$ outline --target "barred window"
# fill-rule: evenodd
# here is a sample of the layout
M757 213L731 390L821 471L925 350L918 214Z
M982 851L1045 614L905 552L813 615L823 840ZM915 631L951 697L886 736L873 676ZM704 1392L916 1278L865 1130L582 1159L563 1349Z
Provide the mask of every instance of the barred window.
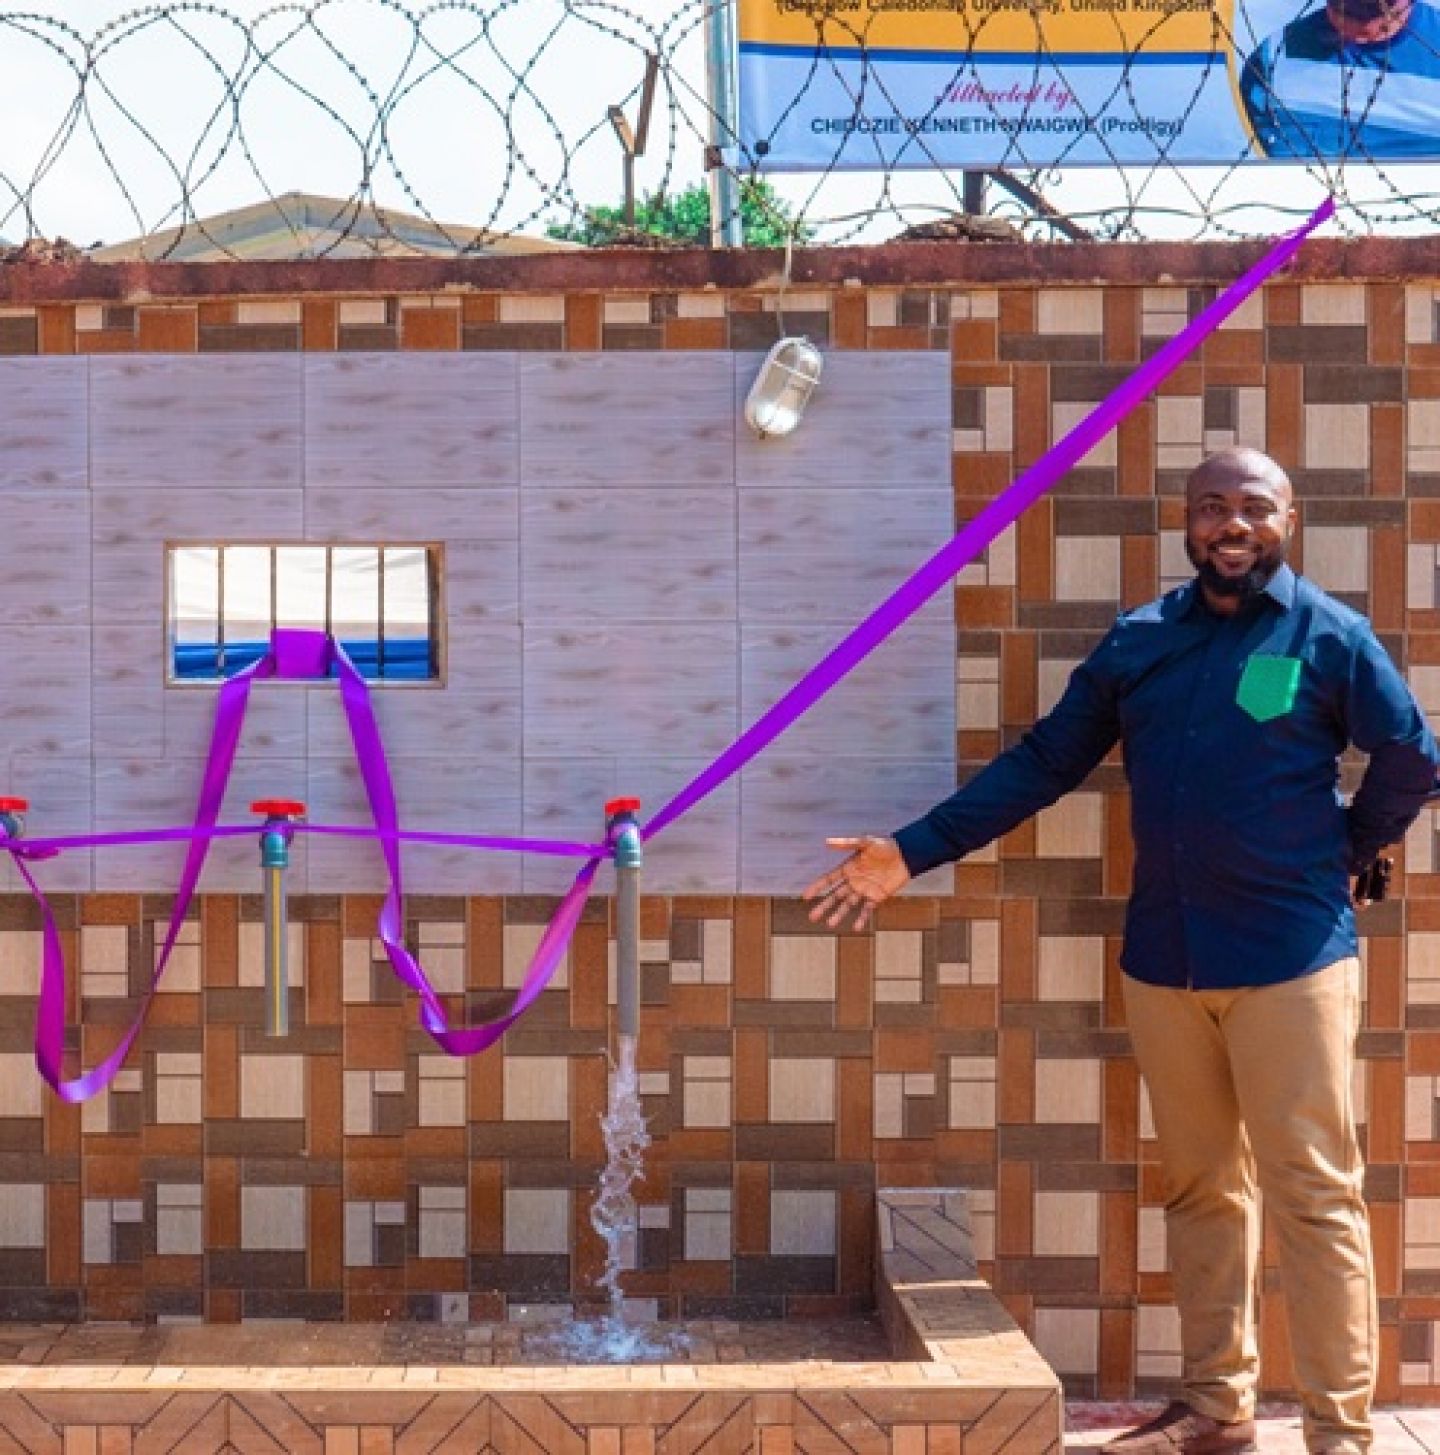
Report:
M323 629L334 635L367 680L389 683L429 682L441 679L443 635L440 611L441 546L430 544L355 544L309 545L234 543L185 543L166 546L168 680L173 683L217 682L233 676L264 656L274 627Z

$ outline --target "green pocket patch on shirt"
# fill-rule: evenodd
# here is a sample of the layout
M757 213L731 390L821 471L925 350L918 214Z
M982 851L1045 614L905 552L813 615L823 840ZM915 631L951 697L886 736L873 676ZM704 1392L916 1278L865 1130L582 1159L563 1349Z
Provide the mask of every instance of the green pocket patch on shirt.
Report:
M1257 722L1267 722L1291 712L1295 702L1301 675L1302 662L1299 658L1271 655L1254 655L1247 660L1236 694L1236 702Z

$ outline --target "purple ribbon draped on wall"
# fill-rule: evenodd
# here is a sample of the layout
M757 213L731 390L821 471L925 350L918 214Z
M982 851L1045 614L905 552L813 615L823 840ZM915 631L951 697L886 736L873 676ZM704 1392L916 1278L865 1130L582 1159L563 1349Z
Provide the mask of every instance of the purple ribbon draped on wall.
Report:
M40 908L44 933L34 1053L41 1075L64 1101L82 1102L112 1082L138 1037L169 961L214 839L255 834L254 826L221 826L218 821L254 681L268 679L321 679L337 668L341 696L374 827L296 824L297 831L375 838L381 848L389 880L377 929L397 976L419 995L421 1023L438 1045L454 1056L468 1056L493 1045L545 989L569 946L600 865L612 852L609 845L491 836L420 833L400 829L394 786L366 682L341 647L323 632L276 630L267 656L222 685L194 823L189 827L29 840L0 838ZM1335 204L1327 200L1302 227L1280 239L1264 256L923 564L778 701L654 815L641 829L646 839L656 837L743 768L860 664L984 550L1180 365L1274 273L1291 260L1305 238L1333 214ZM439 995L404 942L401 843L409 841L583 858L583 862L542 937L510 1008L495 1020L453 1029ZM71 848L172 841L188 842L180 882L152 977L135 1018L111 1053L88 1072L67 1081L63 1074L65 1030L65 963L54 912L27 863Z

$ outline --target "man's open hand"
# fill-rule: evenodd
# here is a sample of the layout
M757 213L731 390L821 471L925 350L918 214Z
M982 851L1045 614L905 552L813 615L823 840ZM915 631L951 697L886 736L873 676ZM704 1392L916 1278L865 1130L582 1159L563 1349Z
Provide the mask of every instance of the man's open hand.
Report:
M911 877L896 842L888 837L868 836L851 838L829 838L826 847L849 854L839 865L818 878L803 891L803 899L816 902L809 915L811 921L824 921L831 929L838 928L849 915L855 914L853 929L863 930L870 921L875 908L903 888Z

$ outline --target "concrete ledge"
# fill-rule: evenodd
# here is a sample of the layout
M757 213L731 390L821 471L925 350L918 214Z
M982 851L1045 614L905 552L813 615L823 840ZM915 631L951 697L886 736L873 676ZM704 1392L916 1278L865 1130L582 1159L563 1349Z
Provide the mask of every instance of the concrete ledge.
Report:
M908 1455L1059 1455L1063 1405L1058 1381L976 1273L962 1191L893 1189L879 1193L877 1296L893 1359L874 1358L867 1342L859 1363L843 1357L763 1358L765 1341L741 1324L725 1333L730 1352L714 1362L585 1366L447 1364L422 1357L401 1364L385 1358L383 1325L4 1326L0 1386L0 1450L138 1455L142 1452L268 1451L293 1455L420 1455L441 1451L536 1455Z
M996 1414L1003 1408L1008 1418L1023 1417L1005 1442L1007 1451L1060 1450L1063 1440L1063 1396L1061 1383L977 1272L966 1195L956 1188L880 1189L877 1198L877 1303L894 1351L931 1366L937 1376L993 1398ZM999 1447L973 1426L966 1429L965 1451Z

